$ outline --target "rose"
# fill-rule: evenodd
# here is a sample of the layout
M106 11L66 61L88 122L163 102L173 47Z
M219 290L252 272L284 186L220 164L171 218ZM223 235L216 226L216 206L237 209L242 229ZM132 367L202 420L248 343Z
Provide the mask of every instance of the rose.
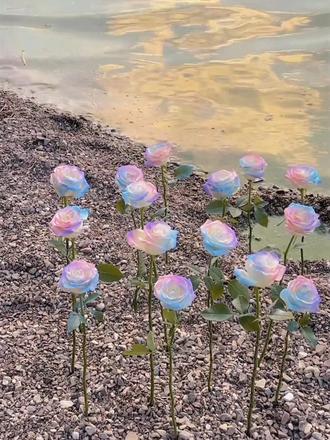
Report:
M218 220L214 221L208 220L200 227L204 246L206 250L210 255L215 256L221 256L228 255L230 251L236 248L238 244L238 240L235 231L227 225Z
M129 184L126 188L122 193L123 198L126 204L131 206L135 208L141 208L150 206L159 196L156 187L152 183L143 180Z
M188 279L182 276L172 275L160 276L154 287L154 294L160 301L163 307L172 310L177 311L185 309L189 307L192 303L196 296L190 279Z
M240 181L239 177L235 171L220 170L210 174L204 186L205 191L210 195L218 199L224 198L228 198L235 194L239 190L240 186Z
M172 145L166 142L162 142L151 146L147 148L145 152L146 166L151 167L159 167L165 165L169 160L172 150Z
M150 255L160 255L165 253L170 250L175 248L177 239L178 231L170 229L172 228L164 222L160 221L156 221L154 222L150 222L145 225L143 229L138 229L128 232L127 237L129 245Z
M315 168L310 166L304 165L295 165L289 167L286 173L285 177L297 188L302 189L306 189L310 185L316 185L320 184L321 180L319 173Z
M292 203L284 210L285 222L286 227L291 234L296 235L307 235L313 233L316 228L320 226L319 215L315 213L314 209L312 207L296 203Z
M280 294L281 299L285 302L288 308L289 309L295 312L306 313L315 313L319 312L319 307L321 300L317 290L312 280L307 278L303 276L299 276L293 280L289 282L287 288L282 290Z
M141 169L134 165L126 165L118 168L115 178L116 183L119 187L122 192L129 184L140 181L145 179L144 178L143 172Z
M50 183L54 186L55 190L60 197L67 197L80 198L84 196L89 190L89 186L85 178L84 172L79 169L78 167L70 165L58 165L54 170L50 177Z
M99 275L95 265L84 260L75 260L68 265L64 267L59 283L59 287L64 290L76 294L80 294L95 290L99 282Z
M276 281L280 281L285 273L286 267L280 263L279 257L276 253L267 251L260 251L256 253L249 255L245 266L245 270L239 269L234 269L234 274L240 283L248 287L269 287Z
M266 168L268 164L267 163L263 158L262 156L255 154L250 154L243 156L240 160L240 165L244 172L247 177L258 178L263 178L265 171Z
M89 210L81 208L78 206L68 206L57 211L50 223L50 229L56 236L60 237L64 237L68 238L77 236L81 231L83 227L83 222L87 219L89 214Z

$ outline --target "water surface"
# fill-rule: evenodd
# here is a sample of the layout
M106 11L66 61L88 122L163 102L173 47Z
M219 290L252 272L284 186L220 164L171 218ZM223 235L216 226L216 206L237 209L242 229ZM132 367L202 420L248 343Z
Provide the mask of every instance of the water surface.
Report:
M247 150L262 153L270 163L268 178L270 182L283 185L285 167L292 162L309 163L318 166L323 176L321 191L328 191L330 180L329 162L330 18L330 4L328 0L239 0L186 0L75 0L2 0L0 7L0 84L28 95L35 94L41 101L54 103L62 108L91 114L145 143L167 138L178 145L178 155L181 160L194 163L206 170L236 167L238 158Z

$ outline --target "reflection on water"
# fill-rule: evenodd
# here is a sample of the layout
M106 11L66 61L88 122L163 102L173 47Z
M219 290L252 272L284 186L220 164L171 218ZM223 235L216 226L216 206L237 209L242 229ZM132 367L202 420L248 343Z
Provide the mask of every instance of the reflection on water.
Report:
M178 144L182 160L193 161L206 170L236 166L238 157L247 150L263 153L271 164L269 175L271 181L283 184L282 174L287 163L306 162L319 166L324 177L323 190L328 187L330 177L328 156L329 116L329 48L330 5L324 0L318 0L314 3L292 0L289 5L282 0L260 2L256 0L227 1L209 0L112 0L58 2L48 7L42 2L25 1L24 8L19 0L5 0L0 9L0 35L6 49L0 55L4 64L0 71L0 80L14 87L21 86L24 91L37 93L41 99L53 101L80 111L90 112L145 143L166 138ZM28 65L22 66L20 56L23 49Z

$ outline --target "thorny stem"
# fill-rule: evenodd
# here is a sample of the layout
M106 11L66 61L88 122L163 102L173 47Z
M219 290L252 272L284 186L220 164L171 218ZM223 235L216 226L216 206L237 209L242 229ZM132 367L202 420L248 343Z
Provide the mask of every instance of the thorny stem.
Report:
M305 267L304 256L304 251L303 247L301 247L300 251L301 263L301 275L304 275L305 270L304 265ZM299 189L301 197L301 202L304 203L305 196L305 192L304 188L301 188ZM302 245L304 244L305 237L303 236L302 235L301 240Z
M168 190L167 171L167 165L163 165L162 167L161 165L162 186L163 190L163 197L165 212L165 218L167 217L168 213ZM168 252L166 252L165 255L165 263L168 264L169 262Z
M173 324L171 330L171 336L167 346L168 346L169 362L169 388L171 407L171 413L172 425L174 430L175 438L179 437L178 436L178 431L176 419L175 402L175 397L173 387L173 345L175 334L175 324Z
M249 254L253 253L252 252L252 232L251 213L250 209L252 192L252 180L249 179L248 182L248 204L249 208L248 213L248 220L249 236L249 240L248 244L249 248Z
M293 235L290 240L288 245L284 253L284 265L286 265L288 258L288 254L291 247L296 237L297 236Z
M208 380L208 391L211 392L212 388L213 365L213 325L212 321L208 321L208 334L209 342L208 340L209 350L209 361ZM213 305L213 301L212 296L210 291L208 290L207 302L207 306L208 308L212 306ZM208 275L212 264L212 258L211 258L209 264L208 271Z
M260 321L260 295L259 288L255 286L256 308L256 319L259 324L258 329L256 333L256 338L254 356L254 364L252 376L251 378L250 393L249 407L247 421L247 434L249 437L251 433L252 417L253 411L255 404L255 385L258 369L258 357L260 337L261 330Z
M284 348L283 352L281 365L280 370L279 379L277 387L275 396L274 403L276 405L278 404L279 396L282 384L284 371L287 355L288 351L289 341L289 331L287 330L284 343Z
M76 353L76 341L77 337L76 334L76 330L73 330L72 335L72 343L71 364L71 373L73 373L75 369ZM75 240L71 239L72 254L71 257L72 257L71 261L73 261L76 257L76 253ZM77 311L76 310L76 298L75 294L71 294L71 307L73 312ZM69 261L68 246L68 240L67 243L67 258Z
M272 333L274 323L271 319L268 324L268 326L265 340L263 348L260 356L258 362L258 367L260 367L264 358L267 353Z
M150 256L150 260L149 275L148 279L149 283L148 298L148 314L149 332L153 331L152 308L152 301L153 285L152 276L154 268L154 260L153 256ZM152 351L149 356L150 366L150 392L149 405L153 407L155 402L154 393L155 386L154 367L154 355Z
M138 302L138 298L140 290L140 289L138 286L135 290L133 299L132 304L134 312L137 312ZM141 253L138 249L136 253L137 257L137 278L140 278L141 274ZM131 216L133 223L135 229L137 229L137 224L133 210L131 210Z
M222 217L224 218L226 214L227 204L227 200L225 197L223 200L223 206Z
M161 304L161 314L163 323L164 335L166 345L166 349L168 346L168 334L166 322L164 315L164 310ZM153 256L153 267L155 279L156 282L158 278L158 274L156 260Z
M87 361L87 339L86 324L83 322L81 325L81 330L83 337L82 343L83 363L83 383L84 405L84 415L86 416L88 415L89 407L88 399L87 382L87 370L88 366ZM84 319L84 310L83 299L82 294L80 298L80 303L81 315Z
M144 208L141 208L140 211L140 217L141 227L143 230L144 226Z

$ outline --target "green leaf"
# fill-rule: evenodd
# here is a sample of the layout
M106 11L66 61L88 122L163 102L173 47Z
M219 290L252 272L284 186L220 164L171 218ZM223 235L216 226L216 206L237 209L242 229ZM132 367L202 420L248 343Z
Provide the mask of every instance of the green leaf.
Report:
M194 170L194 166L190 165L180 165L174 170L174 174L177 180L183 180L189 178L192 174Z
M224 275L222 271L219 267L213 266L209 269L209 275L214 281L223 282L224 278Z
M288 324L288 330L291 334L292 333L296 332L299 328L300 327L298 322L294 320L291 320Z
M258 206L259 205L265 205L266 203L262 198L257 195L257 197L256 195L253 199L253 203Z
M247 203L241 206L240 207L241 210L248 213L249 212L251 212L253 210L254 206L252 203Z
M48 243L54 248L63 256L66 257L67 253L65 240L61 239L53 239Z
M241 215L242 211L242 210L231 205L228 205L227 208L229 212L233 218L237 218Z
M98 269L100 277L100 281L105 283L109 283L118 281L123 278L123 274L117 267L110 263L101 263L98 265Z
M95 319L98 323L100 323L104 322L104 312L100 311L101 310L94 309L93 312L92 312Z
M301 333L304 337L306 341L311 347L315 348L318 343L317 339L312 328L309 326L300 327Z
M201 281L199 277L196 275L192 275L188 278L191 280L193 287L194 291L196 291L197 290L199 286Z
M205 276L204 280L207 288L210 292L213 300L216 301L224 294L224 288L223 283L222 281L218 282L219 281L214 281L211 277L207 276Z
M249 307L249 300L244 296L237 296L237 297L233 299L232 303L236 310L238 310L238 312L242 314L247 312Z
M177 316L175 311L168 309L163 309L163 315L165 320L169 323L173 325L176 325L177 320Z
M123 353L125 357L126 356L142 356L149 355L151 352L147 346L143 344L134 344L131 348Z
M250 296L250 290L245 286L241 285L235 278L228 283L228 289L229 293L232 297L234 299L240 296L242 296L246 298L249 302Z
M213 200L207 205L206 210L206 212L210 215L221 215L222 217L223 211L224 201L222 200Z
M186 264L186 266L192 273L197 275L199 276L203 274L204 270L203 268L193 265L189 264Z
M233 315L232 313L226 304L220 303L219 304L215 304L206 310L202 312L202 316L207 320L214 321L225 321L230 319Z
M256 221L262 226L265 227L269 226L268 225L268 216L264 209L258 206L255 206L254 209L254 213Z
M68 319L67 324L67 330L68 334L71 334L74 330L78 329L82 321L82 317L79 313L75 312L71 312Z
M309 326L310 322L311 322L311 318L309 314L305 314L299 319L299 323L301 327L304 327Z
M256 317L256 316L248 314L247 315L243 315L239 317L239 321L244 330L248 332L257 332L259 329L260 331L260 324Z
M246 196L242 196L240 197L236 200L236 203L239 208L240 206L240 208L248 203L248 197Z
M270 319L274 321L278 321L293 320L294 318L294 316L292 312L284 310L278 308L276 309L275 309L274 313L269 316Z
M147 268L145 262L144 254L140 251L138 249L138 277L143 277L147 272Z
M166 213L170 212L169 211L169 210L163 207L159 209L152 215L152 219L157 218L162 218L166 217Z
M154 352L156 351L156 347L154 334L151 330L148 334L147 339L147 345L148 349L152 352Z
M85 302L84 300L85 305L95 302L98 297L100 296L99 292L95 292L91 294L86 297Z
M123 198L121 198L117 200L115 204L115 207L118 213L123 214L127 213L126 212L126 207L127 209L125 202Z

